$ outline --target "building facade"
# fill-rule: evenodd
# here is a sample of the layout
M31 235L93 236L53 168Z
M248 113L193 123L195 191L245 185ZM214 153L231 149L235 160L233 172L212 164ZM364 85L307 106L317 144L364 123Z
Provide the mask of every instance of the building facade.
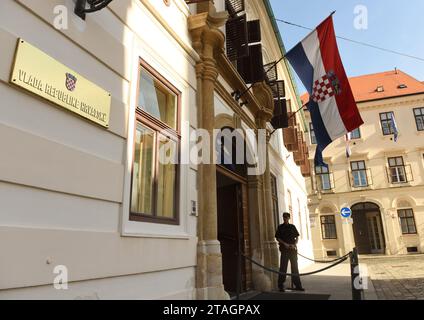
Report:
M360 128L351 133L350 147L351 155L347 157L347 138L340 138L327 147L323 154L324 160L329 166L328 171L324 168L315 168L313 176L307 180L311 201L309 208L311 213L311 223L315 257L341 256L356 246L360 254L382 254L391 255L424 252L424 128L423 124L424 84L399 70L350 78L350 83L364 123ZM312 124L310 124L310 133L308 142L312 160L316 144ZM340 212L345 206L352 209L352 220L342 217ZM308 97L304 95L302 100L307 101Z
M269 81L255 81L251 89L237 61L229 59L228 21L242 17L260 22L261 53L265 64L279 60L285 51L268 1L246 2L244 10L232 12L232 1L210 1L189 4L185 1L129 0L112 1L108 7L82 19L73 13L75 3L71 0L30 1L22 0L7 0L0 3L0 97L0 142L1 150L0 173L0 298L83 299L226 299L237 290L236 274L241 270L241 291L276 289L276 277L243 259L241 269L234 258L237 251L271 268L278 269L279 254L274 235L276 226L284 210L290 210L302 235L299 248L306 255L312 255L306 188L299 163L287 149L281 130L274 131L270 122L274 115L275 96ZM83 84L81 77L110 94L109 125L103 127L16 85L11 77L16 67L17 49L22 40L46 54L52 62L68 67L70 76L63 74L63 90L78 92ZM200 128L214 138L205 151L225 157L225 150L216 147L214 132L224 129L254 132L254 140L259 139L261 129L266 132L263 170L251 175L247 165L224 165L190 161L200 133ZM288 67L281 61L277 66L278 80L284 81L284 101L291 101L292 111L302 106ZM307 128L301 111L292 118L302 137ZM177 162L161 162L162 150ZM245 92L238 102L234 98L234 92ZM40 74L54 74L41 69ZM59 286L68 281L67 289ZM301 267L309 264L302 260Z

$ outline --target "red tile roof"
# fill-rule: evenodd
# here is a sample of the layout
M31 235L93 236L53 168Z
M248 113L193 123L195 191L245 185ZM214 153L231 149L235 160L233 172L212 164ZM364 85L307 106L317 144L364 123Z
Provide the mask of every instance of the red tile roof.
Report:
M424 82L421 82L400 70L393 70L384 72L348 78L356 101L361 102L401 96L415 94L424 93ZM306 93L301 96L302 103L306 104L309 99L308 93ZM379 86L385 89L381 92L376 91ZM406 88L399 88L400 85L406 85Z

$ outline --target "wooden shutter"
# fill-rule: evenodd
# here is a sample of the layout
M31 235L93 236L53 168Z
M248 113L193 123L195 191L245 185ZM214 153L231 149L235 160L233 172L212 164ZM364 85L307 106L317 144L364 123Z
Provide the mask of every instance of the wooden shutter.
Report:
M251 20L253 21L248 21L248 40L250 44L255 43L261 42L261 35L260 20Z
M272 90L274 99L280 99L285 97L285 84L284 80L280 80L278 81L274 81L270 86ZM267 70L266 66L265 65L264 69ZM287 105L287 99L286 101L286 107ZM270 78L268 77L267 77L268 79ZM288 107L287 110L288 112Z
M247 57L249 54L248 40L247 27L247 20L246 15L242 15L231 19L226 23L226 40L227 56L230 61L235 61L241 58Z
M274 128L274 129L287 128L288 126L287 108L286 101L285 99L274 99L274 115L272 119L271 118L271 123Z
M272 62L264 65L264 71L266 76L266 80L268 84L272 87L274 83L275 82L276 82L278 78L277 65L276 66L275 62ZM284 97L284 95L280 95L280 97ZM275 95L274 98L277 98Z
M249 45L249 56L242 58L237 61L237 68L239 73L243 79L247 84L253 84L251 83L261 82L265 80L265 75L263 65L262 48L262 44L256 44L254 45Z

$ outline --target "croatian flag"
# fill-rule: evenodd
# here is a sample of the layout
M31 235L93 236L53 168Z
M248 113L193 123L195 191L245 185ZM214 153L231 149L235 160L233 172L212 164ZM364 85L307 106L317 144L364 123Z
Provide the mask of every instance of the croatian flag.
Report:
M287 53L286 56L306 88L309 94L310 98L308 105L308 109L311 115L312 122L315 132L317 143L317 147L315 155L315 166L328 166L323 162L322 152L331 142L347 134L362 125L363 121L360 115L347 77L338 50L333 24L332 15L325 20L303 40Z

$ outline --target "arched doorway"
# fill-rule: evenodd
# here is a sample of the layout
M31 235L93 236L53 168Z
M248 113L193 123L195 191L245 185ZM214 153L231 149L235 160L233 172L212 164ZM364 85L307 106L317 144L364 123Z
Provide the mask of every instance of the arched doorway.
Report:
M355 204L352 208L353 228L355 243L359 254L381 254L385 253L385 240L380 209L378 205L369 202Z
M217 204L218 226L218 238L221 246L223 282L225 290L232 296L236 294L238 285L237 276L239 269L238 253L244 253L250 256L250 240L248 198L248 185L247 167L245 159L245 150L242 158L237 159L237 147L240 148L240 143L245 146L244 138L238 134L234 129L226 127L221 129L221 135L217 135L217 141L216 148L218 160L217 171ZM252 285L252 269L250 263L246 263L246 259L240 259L240 270L241 272L240 287L241 292L250 290Z

